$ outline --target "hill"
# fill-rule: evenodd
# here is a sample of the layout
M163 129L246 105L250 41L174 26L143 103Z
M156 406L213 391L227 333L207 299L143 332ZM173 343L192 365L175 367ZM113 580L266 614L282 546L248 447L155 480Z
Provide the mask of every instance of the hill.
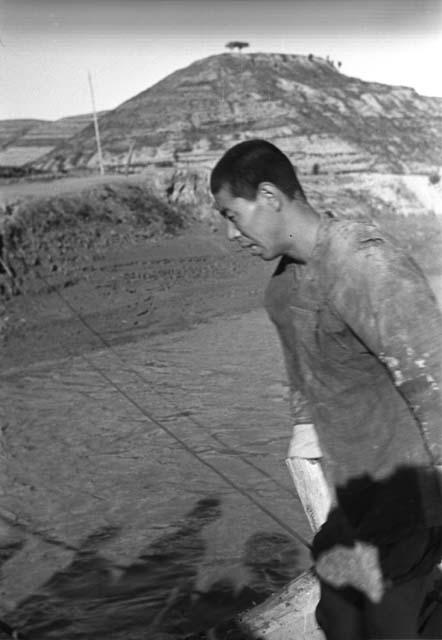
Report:
M0 120L0 167L19 167L35 161L52 151L79 132L92 125L92 114L83 114L76 116L66 117L53 121L33 119L22 119ZM52 157L56 159L56 152Z
M44 120L32 119L12 119L10 120L0 120L0 147L2 150L15 143L31 129L45 122Z
M53 177L75 170L65 179L51 182L14 180L3 186L0 203L0 226L6 289L14 290L23 281L35 270L22 256L27 255L38 265L46 260L49 229L56 235L52 259L57 274L79 268L77 263L70 264L71 257L83 251L83 238L95 238L96 232L107 240L119 242L116 230L124 228L116 212L128 203L128 239L150 220L153 236L163 232L156 213L168 211L179 218L178 231L198 219L207 221L213 230L219 223L208 188L207 173L225 149L241 139L263 136L283 148L296 166L309 201L319 211L329 209L346 216L367 216L382 222L428 268L440 269L441 243L442 184L428 179L439 165L442 148L442 99L421 97L411 89L365 82L343 75L329 62L318 58L275 54L225 54L198 61L175 73L111 111L100 115L101 133L107 176L93 176L97 163L94 129L87 116L48 123L26 123L22 128L23 150L34 144L53 144L55 149L32 164L37 170L53 172ZM132 177L108 175L126 171L130 159ZM96 225L89 234L89 221Z
M36 170L52 172L50 183L37 174L32 181L10 179L3 185L0 200L0 338L1 334L1 298L20 292L39 292L42 286L41 273L51 287L69 287L93 274L95 261L121 249L131 255L134 242L158 241L165 234L183 232L198 219L208 221L210 230L217 231L220 223L208 187L208 172L225 148L242 139L264 136L284 149L296 166L309 201L319 211L330 209L343 216L370 217L386 227L429 273L441 274L442 238L442 188L438 172L442 142L442 99L421 97L411 89L364 82L341 74L332 64L319 58L273 54L226 54L203 59L175 73L99 118L107 175L98 177L94 131L88 116L54 122L22 121L4 126L5 138L24 151L53 144L53 149L33 163ZM205 235L209 252L215 236ZM111 175L130 169L131 177Z
M369 171L388 173L429 173L439 165L442 149L442 99L421 96L412 89L368 82L342 74L328 61L313 56L261 53L242 54L226 53L201 60L171 74L158 83L100 117L100 127L105 163L108 167L123 168L129 158L136 169L147 165L209 167L223 150L238 140L253 137L266 137L284 149L301 172L311 173L314 168L335 173ZM97 156L93 128L87 126L36 164L41 169L53 169L63 155L65 168L97 166Z

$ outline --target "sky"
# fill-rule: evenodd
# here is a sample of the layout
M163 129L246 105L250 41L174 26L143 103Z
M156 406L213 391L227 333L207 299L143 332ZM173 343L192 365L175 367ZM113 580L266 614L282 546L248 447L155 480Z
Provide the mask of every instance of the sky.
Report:
M342 63L341 71L348 75L388 84L410 86L423 95L442 97L442 0L117 0L0 0L0 119L19 118L53 119L91 112L91 97L88 82L88 71L92 79L97 110L111 109L151 86L172 72L204 57L227 52L225 44L233 39L250 43L247 52L267 52L325 56Z

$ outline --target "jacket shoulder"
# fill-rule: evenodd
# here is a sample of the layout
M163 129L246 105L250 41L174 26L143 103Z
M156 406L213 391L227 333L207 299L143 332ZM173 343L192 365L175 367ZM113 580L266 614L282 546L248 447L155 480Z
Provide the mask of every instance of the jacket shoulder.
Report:
M392 238L375 223L373 222L361 220L349 220L337 219L332 221L329 228L329 243L330 249L343 249L354 250L363 249L370 246L378 246L384 244L390 244L394 247L394 242Z
M351 220L336 220L330 227L323 254L324 262L327 266L327 271L331 271L331 277L338 277L344 271L363 268L365 263L378 266L382 272L382 267L386 267L394 263L398 265L402 263L411 266L412 261L410 257L396 242L392 236L382 229L375 223L367 221Z
M386 299L392 298L400 292L424 300L435 300L434 295L422 270L411 255L395 241L393 237L376 224L371 222L348 220L350 221L340 221L331 229L323 258L323 267L322 280L325 284L329 300L341 299L348 288L354 296L361 296L367 290Z

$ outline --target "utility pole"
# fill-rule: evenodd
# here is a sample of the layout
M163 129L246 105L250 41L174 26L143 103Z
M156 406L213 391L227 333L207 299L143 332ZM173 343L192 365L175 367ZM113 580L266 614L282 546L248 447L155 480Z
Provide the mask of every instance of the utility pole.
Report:
M94 93L91 74L88 70L88 78L90 90L92 104L94 124L95 130L95 134L97 145L99 165L100 167L100 174L104 176L104 167L102 153L97 115L96 111Z

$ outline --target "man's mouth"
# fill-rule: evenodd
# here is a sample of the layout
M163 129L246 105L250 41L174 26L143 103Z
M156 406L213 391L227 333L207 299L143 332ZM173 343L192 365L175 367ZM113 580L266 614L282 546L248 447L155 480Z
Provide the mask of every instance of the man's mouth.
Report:
M240 243L240 245L242 249L246 249L253 250L259 248L259 245L252 243Z

